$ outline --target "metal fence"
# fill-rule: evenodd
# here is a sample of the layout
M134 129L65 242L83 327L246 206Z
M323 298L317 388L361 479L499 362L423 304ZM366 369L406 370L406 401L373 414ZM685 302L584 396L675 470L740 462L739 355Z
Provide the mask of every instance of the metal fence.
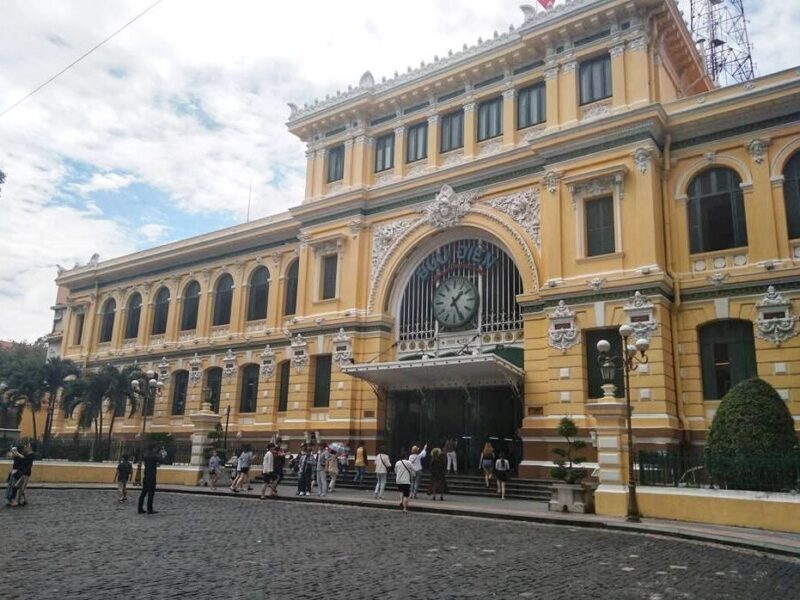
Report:
M727 489L785 492L800 492L800 451L786 455L768 456L681 454L641 451L638 456L639 468L639 481L642 485L704 487L712 486Z

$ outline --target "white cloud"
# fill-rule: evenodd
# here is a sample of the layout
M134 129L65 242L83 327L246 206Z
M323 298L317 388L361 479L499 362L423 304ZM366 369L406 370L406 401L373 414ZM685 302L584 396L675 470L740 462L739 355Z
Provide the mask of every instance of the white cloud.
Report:
M139 228L138 233L149 242L156 242L164 238L169 231L169 227L163 224L149 223Z
M0 277L5 291L0 291L0 338L34 337L50 329L54 263L84 262L96 251L105 259L160 240L169 233L151 226L162 217L149 215L135 224L119 216L113 203L97 205L79 197L92 191L120 191L135 182L160 190L171 206L187 213L233 215L243 221L252 179L252 217L281 211L303 200L305 161L303 144L287 132L288 102L301 104L356 83L367 68L379 79L438 56L523 21L516 2L489 0L483 2L407 0L400 11L393 5L365 0L336 3L323 0L289 3L242 0L222 4L216 0L165 1L90 56L0 120L0 166L8 175L1 200L5 216L0 222ZM152 0L87 0L79 2L8 0L3 5L4 24L0 40L0 111L20 98L150 4ZM800 29L797 2L760 5L747 1L761 74L789 66ZM90 165L94 174L88 181L69 181L70 164Z

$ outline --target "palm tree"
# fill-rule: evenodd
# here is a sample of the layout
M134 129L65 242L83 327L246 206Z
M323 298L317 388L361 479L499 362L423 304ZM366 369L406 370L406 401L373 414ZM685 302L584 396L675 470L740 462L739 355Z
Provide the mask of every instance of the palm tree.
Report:
M108 387L106 392L106 396L110 403L111 416L109 424L107 445L110 452L111 447L112 434L115 421L118 416L124 416L126 405L130 403L129 417L131 417L136 413L138 406L138 396L134 391L131 381L133 373L138 371L138 367L133 366L125 367L121 371L111 365L107 365L102 371L108 379Z
M58 357L50 357L44 365L44 374L43 381L48 400L47 413L43 436L43 452L46 453L51 434L56 400L66 381L78 375L79 371L78 365L71 360Z
M94 427L95 448L100 444L102 435L104 406L109 386L108 375L102 372L88 373L83 378L70 381L65 384L61 398L61 405L66 417L71 419L77 410L78 429L85 430Z

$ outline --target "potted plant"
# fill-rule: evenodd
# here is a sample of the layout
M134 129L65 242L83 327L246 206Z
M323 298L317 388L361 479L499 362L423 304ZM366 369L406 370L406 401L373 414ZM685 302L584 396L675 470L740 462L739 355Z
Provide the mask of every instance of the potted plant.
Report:
M553 484L552 496L548 506L549 510L553 510L561 512L577 512L581 513L590 512L592 504L589 490L581 484L581 480L587 477L588 473L586 469L577 466L584 462L584 458L575 454L586 447L585 441L575 439L578 432L577 426L571 419L563 417L556 430L557 434L566 440L567 448L557 448L552 451L558 457L553 461L556 465L551 471L551 476L562 482Z

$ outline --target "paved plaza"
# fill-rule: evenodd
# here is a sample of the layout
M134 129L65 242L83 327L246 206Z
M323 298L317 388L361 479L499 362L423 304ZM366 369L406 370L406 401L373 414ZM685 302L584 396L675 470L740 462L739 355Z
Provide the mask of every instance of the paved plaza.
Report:
M746 551L643 535L569 527L373 509L302 502L260 501L246 498L160 493L156 498L157 515L137 515L134 503L119 505L112 490L35 490L28 508L0 510L0 529L6 554L2 574L3 597L8 600L100 598L355 598L599 598L664 600L673 599L747 599L792 597L800 587L800 561Z

